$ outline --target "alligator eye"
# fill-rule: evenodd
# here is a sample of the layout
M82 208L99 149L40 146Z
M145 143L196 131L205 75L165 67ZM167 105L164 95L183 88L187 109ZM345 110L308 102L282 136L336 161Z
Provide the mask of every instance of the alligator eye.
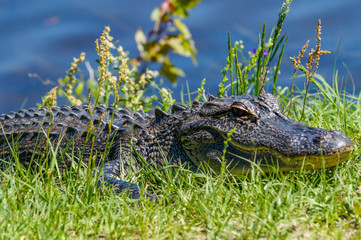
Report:
M232 110L235 115L239 117L254 117L253 114L248 111L245 110L237 107L233 107Z

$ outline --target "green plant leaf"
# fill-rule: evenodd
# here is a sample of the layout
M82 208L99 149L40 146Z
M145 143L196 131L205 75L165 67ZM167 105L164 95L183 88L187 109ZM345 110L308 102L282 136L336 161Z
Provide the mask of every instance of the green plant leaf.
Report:
M182 56L188 56L190 55L186 50L183 45L183 40L181 35L172 35L164 37L160 40L160 44L163 45L167 45L176 53Z
M76 95L79 96L82 94L84 87L84 83L83 82L79 82L75 90Z
M361 208L360 203L356 202L354 202L353 205L354 211L356 215L361 216Z
M135 40L137 45L138 51L139 51L141 56L144 56L145 55L144 46L145 42L146 44L147 39L144 33L141 28L138 28L135 34Z
M176 67L167 59L163 62L163 64L161 68L160 74L166 77L173 83L177 81L178 76L180 76L184 77L185 75L185 74L182 69L180 69Z
M157 62L163 62L164 60L167 56L166 56L170 49L170 46L161 40L160 43L156 43L158 42L154 40L152 40L145 45L145 50L147 53L148 54L144 56L146 60L149 60Z
M179 19L174 19L174 21L173 21L175 25L182 34L183 34L184 38L191 38L191 34L189 30L185 24Z
M171 1L175 7L176 10L174 14L178 16L183 18L188 17L188 12L186 11L195 7L195 5L196 5L202 1L203 0L171 0Z
M191 56L193 61L194 65L198 65L197 61L195 56L197 51L193 40L190 32L187 26L179 19L175 19L174 22L175 25L181 33L183 39L182 44L184 48L184 50L189 54L187 55L183 55L186 56Z
M161 12L159 7L158 7L154 9L153 10L151 13L150 19L153 21L155 21L155 22L159 20L160 16L160 14Z

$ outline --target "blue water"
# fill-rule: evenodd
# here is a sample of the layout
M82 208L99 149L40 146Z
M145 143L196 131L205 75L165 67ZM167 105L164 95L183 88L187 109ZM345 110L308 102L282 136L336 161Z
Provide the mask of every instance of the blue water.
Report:
M89 0L54 0L50 1L40 0L0 0L0 113L19 109L21 106L33 107L41 101L41 97L54 85L44 85L39 79L27 77L29 73L37 73L42 79L54 81L63 76L73 58L79 56L80 52L85 51L92 66L96 67L95 39L99 37L105 25L110 25L113 35L133 57L137 52L134 40L134 33L139 26L148 31L153 25L149 18L151 10L162 2L147 0L105 0L101 1ZM187 76L179 80L176 86L166 85L176 93L189 82L191 91L195 91L203 78L207 79L206 90L214 94L222 76L220 72L226 62L227 46L227 33L231 32L232 40L243 40L246 49L252 49L256 46L259 27L266 21L269 31L276 22L278 10L282 4L282 0L255 0L251 1L217 0L208 0L203 2L190 12L190 18L185 21L192 33L198 50L197 59L200 66L194 67L190 59L177 58L173 61L186 72ZM331 50L332 54L321 58L319 71L327 80L331 81L337 47L342 39L337 58L337 68L340 74L347 82L348 91L352 93L354 85L357 91L361 86L361 31L360 27L361 17L361 0L294 0L283 30L289 37L279 82L282 86L290 86L292 73L292 65L288 58L297 54L304 43L309 39L315 39L315 29L318 19L322 19L322 49ZM353 85L343 64L345 64L352 74L354 81ZM304 80L299 78L298 84L301 88Z

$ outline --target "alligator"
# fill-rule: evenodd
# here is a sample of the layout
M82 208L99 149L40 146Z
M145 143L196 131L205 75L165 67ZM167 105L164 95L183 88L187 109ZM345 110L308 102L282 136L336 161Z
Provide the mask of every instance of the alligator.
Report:
M60 149L56 152L59 167L66 170L75 163L79 162L96 164L96 169L101 181L114 188L116 192L126 192L130 198L139 198L144 195L153 200L157 198L153 194L145 193L138 185L121 180L130 168L139 169L146 164L162 169L168 160L172 166L184 166L192 171L196 171L207 164L216 174L225 168L233 174L245 174L253 169L261 168L264 172L275 171L287 171L326 168L334 166L346 160L353 149L353 142L345 135L339 131L322 129L304 125L287 117L279 108L276 97L270 94L262 94L256 97L248 95L232 96L221 98L210 96L207 102L203 103L195 100L191 107L175 103L170 114L156 108L154 117L142 111L133 112L127 107L121 109L100 105L95 107L87 106L68 106L22 110L0 115L1 128L0 133L0 159L17 159L27 168L34 166L42 159L49 153L49 146Z

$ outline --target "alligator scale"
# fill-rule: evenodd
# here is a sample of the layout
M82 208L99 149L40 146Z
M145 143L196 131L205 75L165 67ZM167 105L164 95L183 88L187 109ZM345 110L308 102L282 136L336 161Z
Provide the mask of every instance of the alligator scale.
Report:
M273 170L286 171L304 169L314 169L334 166L346 159L353 148L353 142L341 132L306 126L290 119L280 111L275 97L270 94L263 94L258 97L246 95L218 98L212 97L205 103L194 101L192 107L176 104L172 105L172 113L168 114L156 109L154 117L142 112L133 112L126 108L122 109L100 106L93 108L87 106L59 107L32 109L0 115L1 128L0 137L1 159L12 159L16 153L21 163L27 167L36 165L37 161L49 153L49 142L53 147L59 146L58 154L59 166L66 168L79 159L86 163L91 156L95 163L102 166L102 179L110 184L119 192L127 189L131 197L139 199L140 189L137 185L121 180L120 173L126 173L130 166L137 168L143 167L139 157L143 156L145 160L156 167L163 167L166 158L173 165L184 165L194 171L205 162L216 172L220 171L224 145L228 133L233 129L235 130L230 139L225 157L228 169L234 174L242 174L252 169L252 164L257 164L265 171Z

